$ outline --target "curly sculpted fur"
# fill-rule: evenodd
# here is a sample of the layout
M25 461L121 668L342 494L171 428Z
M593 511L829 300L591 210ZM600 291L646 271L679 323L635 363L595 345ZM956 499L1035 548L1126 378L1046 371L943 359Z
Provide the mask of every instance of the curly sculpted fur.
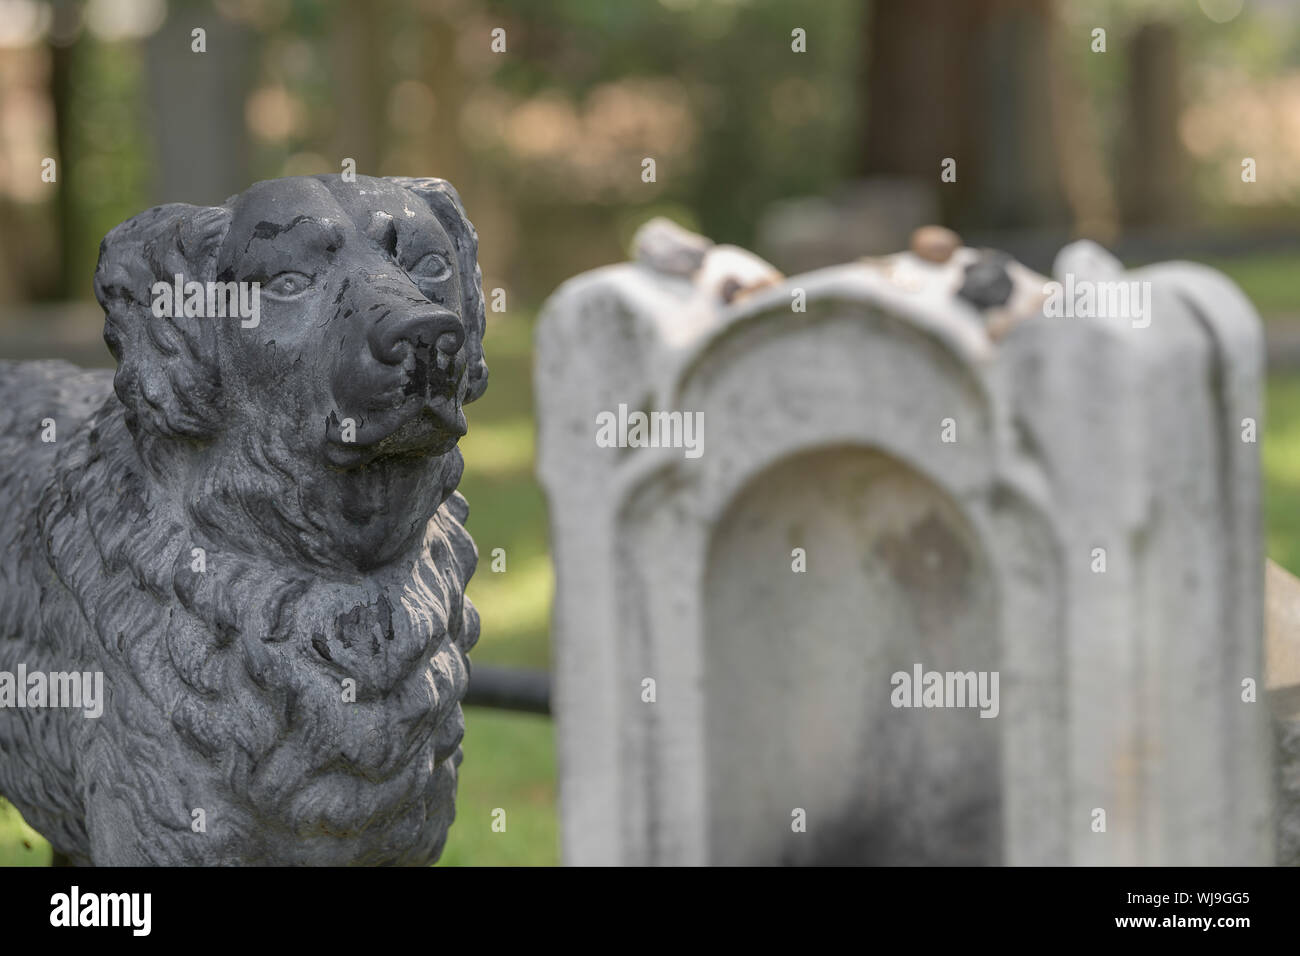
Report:
M77 862L102 864L428 864L439 856L452 820L469 650L478 636L478 616L463 592L477 560L460 494L462 405L481 395L488 379L481 348L484 318L475 234L452 187L440 180L315 177L261 182L220 207L160 206L118 226L103 241L95 282L117 374L83 371L61 362L0 363L0 672L103 672L103 716L64 707L0 707L0 790L32 825ZM261 315L256 323L195 306L159 315L159 285L186 282L257 283Z

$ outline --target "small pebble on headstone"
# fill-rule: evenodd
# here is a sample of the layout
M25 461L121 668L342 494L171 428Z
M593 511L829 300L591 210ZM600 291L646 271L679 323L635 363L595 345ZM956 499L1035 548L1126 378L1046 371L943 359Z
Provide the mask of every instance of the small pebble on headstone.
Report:
M941 226L928 225L916 229L912 235L910 245L911 251L918 257L926 261L940 264L948 261L952 255L962 244L960 236L951 230Z
M984 310L1005 305L1011 297L1014 286L1007 269L1010 257L1003 253L985 250L977 261L967 266L963 283L956 294L979 309Z

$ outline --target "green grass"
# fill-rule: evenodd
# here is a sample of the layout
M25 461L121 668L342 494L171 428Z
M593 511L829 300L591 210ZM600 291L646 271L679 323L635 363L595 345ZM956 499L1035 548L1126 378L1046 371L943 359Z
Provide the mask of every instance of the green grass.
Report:
M49 844L25 823L18 811L5 801L0 798L0 866L49 866L52 853Z
M541 716L517 715L480 708L466 708L465 758L460 768L455 822L451 828L440 865L555 865L559 863L558 826L556 807L554 746L551 720ZM504 810L504 830L493 830L494 810Z
M1265 492L1265 522L1268 556L1293 573L1300 574L1300 372L1271 376L1267 386L1266 419L1261 453Z
M1275 253L1217 260L1206 260L1205 264L1220 270L1235 282L1253 303L1263 318L1281 315L1294 316L1300 315L1300 293L1295 278L1300 272L1300 252Z
M532 390L532 316L489 317L487 345L491 383L483 398L467 410L471 430L461 443L467 465L461 488L470 503L469 527L480 551L480 563L468 590L482 617L482 636L471 657L474 662L541 669L549 668L548 632L553 579L548 550L544 499L534 477L535 445ZM460 769L456 818L440 864L444 865L556 865L559 861L553 725L547 718L467 707L464 763ZM505 550L505 572L493 572L493 550ZM505 810L505 832L492 830L493 810Z
M482 616L482 639L471 656L476 662L542 669L549 668L548 632L553 579L548 550L544 499L534 476L535 448L532 387L532 314L525 317L489 318L487 345L490 367L489 389L467 412L471 428L461 443L467 465L461 488L471 505L468 526L478 546L481 561L467 592ZM493 572L493 554L499 548L504 550L505 572Z

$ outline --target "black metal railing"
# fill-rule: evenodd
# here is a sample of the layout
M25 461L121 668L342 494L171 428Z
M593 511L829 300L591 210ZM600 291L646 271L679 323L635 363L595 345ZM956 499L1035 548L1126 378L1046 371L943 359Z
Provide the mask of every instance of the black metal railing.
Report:
M467 706L477 706L547 715L551 715L551 687L549 674L543 671L475 665L471 665L471 675L468 690L463 702Z

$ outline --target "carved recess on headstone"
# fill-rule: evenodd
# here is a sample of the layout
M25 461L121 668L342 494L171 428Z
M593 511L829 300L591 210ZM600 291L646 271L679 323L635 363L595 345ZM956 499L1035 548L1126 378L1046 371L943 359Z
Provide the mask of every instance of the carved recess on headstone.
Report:
M440 854L452 818L469 650L478 636L478 616L463 591L477 561L464 499L455 490L464 466L456 444L466 429L462 406L484 392L483 307L475 233L452 186L442 180L323 176L261 182L219 207L164 204L119 225L105 238L94 280L117 373L83 371L60 361L0 365L3 460L0 671L11 679L0 715L0 790L60 852L93 864L428 864Z
M564 857L571 863L904 863L1133 864L1257 863L1273 859L1267 707L1243 700L1243 679L1262 679L1262 574L1257 447L1242 426L1259 415L1261 333L1252 307L1222 275L1188 264L1166 264L1129 272L1092 244L1069 246L1057 260L1057 286L999 253L968 248L946 230L920 230L911 251L786 278L752 256L652 222L636 240L637 260L571 279L547 302L537 335L540 475L549 497L557 582L553 643Z

